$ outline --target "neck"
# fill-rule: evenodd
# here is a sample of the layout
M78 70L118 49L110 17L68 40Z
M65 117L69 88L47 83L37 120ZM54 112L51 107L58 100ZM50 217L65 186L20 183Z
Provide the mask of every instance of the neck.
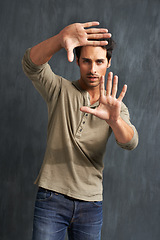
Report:
M98 101L99 99L100 94L99 93L99 85L94 87L89 87L83 84L84 83L79 80L79 83L82 89L88 92L90 96L90 103L91 105Z

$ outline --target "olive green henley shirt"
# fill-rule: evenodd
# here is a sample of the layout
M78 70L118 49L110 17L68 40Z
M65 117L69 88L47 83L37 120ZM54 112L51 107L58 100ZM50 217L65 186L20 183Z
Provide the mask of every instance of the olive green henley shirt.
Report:
M46 102L48 107L48 121L47 144L44 160L39 174L35 182L38 186L64 194L77 199L88 201L101 201L103 188L102 185L103 157L105 152L107 142L112 130L106 122L90 114L84 113L80 111L80 106L89 106L94 108L98 106L100 102L97 102L90 106L90 100L88 92L81 89L78 81L71 82L53 73L48 63L38 66L33 63L30 58L30 49L28 49L25 54L22 61L24 71L27 76L31 79L33 84L40 93ZM130 150L136 148L138 141L138 135L134 126L130 123L128 109L122 102L121 111L121 117L134 129L134 135L131 141L126 144L121 144L117 142L121 147Z

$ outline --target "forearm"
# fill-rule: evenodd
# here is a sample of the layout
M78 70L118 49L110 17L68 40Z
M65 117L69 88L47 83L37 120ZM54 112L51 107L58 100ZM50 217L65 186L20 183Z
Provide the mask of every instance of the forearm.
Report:
M112 129L116 139L118 142L124 144L130 142L134 135L134 132L131 126L130 126L121 118L120 118L116 121L108 122L108 123Z
M30 54L30 58L34 64L39 65L41 65L49 61L54 54L62 48L60 38L60 34L58 34L38 44L31 48Z

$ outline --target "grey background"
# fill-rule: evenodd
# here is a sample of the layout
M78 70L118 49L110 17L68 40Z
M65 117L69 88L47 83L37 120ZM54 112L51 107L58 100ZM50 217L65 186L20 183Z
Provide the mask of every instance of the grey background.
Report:
M102 27L107 27L112 33L117 45L113 55L111 70L119 76L119 88L121 89L125 82L128 86L128 90L124 100L129 108L132 121L136 126L139 133L140 142L136 150L130 152L120 149L116 144L113 135L107 146L107 152L105 156L104 183L104 223L102 233L102 240L160 240L160 234L160 139L159 121L160 117L160 97L159 93L160 89L160 45L159 41L160 35L160 0L75 0L6 0L0 2L0 111L0 187L1 191L0 202L0 239L5 240L30 240L32 233L32 221L34 202L37 189L33 184L42 163L46 144L47 112L46 105L22 71L21 60L26 49L47 38L57 33L66 25L76 22L84 22L94 20L100 21ZM50 63L56 73L72 80L79 79L79 72L75 62L68 63L65 50L61 50Z

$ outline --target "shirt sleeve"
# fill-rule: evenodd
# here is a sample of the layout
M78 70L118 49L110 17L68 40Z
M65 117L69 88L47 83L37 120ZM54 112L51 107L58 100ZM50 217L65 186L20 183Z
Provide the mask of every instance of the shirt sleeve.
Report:
M50 100L54 98L56 99L59 94L61 88L61 84L62 78L54 73L51 68L49 64L47 63L38 66L33 63L30 58L30 47L25 53L23 58L22 60L22 64L23 70L26 75L32 82L35 87L44 99L47 102L52 101Z
M130 126L131 126L134 132L133 138L127 143L119 143L116 139L117 144L122 148L129 150L132 150L136 148L138 144L138 133L134 125L132 125L130 121L130 117L128 109L124 103L122 103L120 116L121 116L122 119Z

